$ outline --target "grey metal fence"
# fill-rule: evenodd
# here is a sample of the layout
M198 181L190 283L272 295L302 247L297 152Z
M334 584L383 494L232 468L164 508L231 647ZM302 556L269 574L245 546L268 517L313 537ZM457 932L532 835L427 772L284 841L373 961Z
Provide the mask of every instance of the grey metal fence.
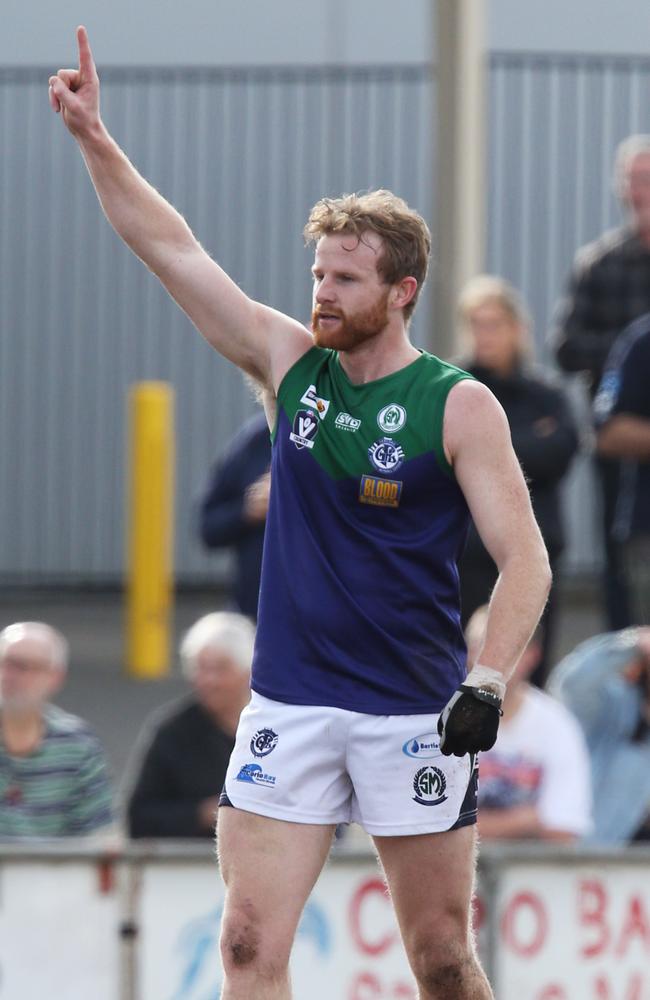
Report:
M177 391L177 461L176 566L179 580L199 580L216 574L218 566L200 550L193 527L193 508L215 456L255 404L238 373L203 343L146 270L121 246L102 216L74 142L47 109L47 69L0 69L0 581L112 581L120 577L123 560L125 428L125 396L130 383L149 378L170 380ZM309 315L308 254L300 233L308 208L321 195L384 185L399 191L433 223L433 134L435 83L430 67L262 69L103 69L103 117L142 173L183 212L203 243L248 293L302 319ZM543 338L575 248L618 219L609 179L615 143L629 132L650 129L650 60L497 53L491 57L489 79L488 269L505 275L522 289L532 307L542 357L548 361ZM568 486L571 544L566 558L570 570L595 566L592 493L582 459ZM432 346L430 297L423 297L414 331L416 342Z

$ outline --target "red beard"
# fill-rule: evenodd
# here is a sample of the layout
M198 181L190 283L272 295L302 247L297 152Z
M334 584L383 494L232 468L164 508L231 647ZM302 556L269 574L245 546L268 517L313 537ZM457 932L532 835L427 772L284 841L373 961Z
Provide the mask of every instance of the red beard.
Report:
M348 351L377 336L385 329L388 323L388 314L387 305L389 293L387 289L374 305L364 311L348 316L342 311L317 305L312 312L312 332L317 346L342 351ZM320 324L320 313L337 317L340 323L334 329L322 328Z

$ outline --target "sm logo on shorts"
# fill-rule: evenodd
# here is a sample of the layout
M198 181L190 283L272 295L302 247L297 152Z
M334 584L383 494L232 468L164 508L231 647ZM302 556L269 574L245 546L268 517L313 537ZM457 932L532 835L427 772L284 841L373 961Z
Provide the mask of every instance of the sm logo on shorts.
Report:
M414 801L425 806L435 806L446 800L446 777L440 769L432 765L426 765L416 772L413 782L413 788L415 792Z
M399 506L403 483L399 481L393 481L367 475L363 475L360 482L359 493L359 499L361 503L377 506L396 508Z

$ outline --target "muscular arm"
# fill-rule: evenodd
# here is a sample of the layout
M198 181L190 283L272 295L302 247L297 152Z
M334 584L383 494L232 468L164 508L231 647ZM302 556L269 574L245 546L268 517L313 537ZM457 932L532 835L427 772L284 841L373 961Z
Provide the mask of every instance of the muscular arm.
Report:
M62 113L66 125L79 144L105 215L118 234L159 279L206 339L221 353L266 386L276 389L286 371L312 344L311 336L301 324L247 297L201 247L183 218L136 170L106 130L99 113L99 83L85 28L77 30L79 53L79 70L62 70L50 80L50 101L54 110Z
M490 602L485 642L478 658L480 663L503 673L505 680L509 677L538 621L547 598L551 577L546 550L533 514L528 492L520 467L511 445L509 428L504 412L490 391L480 383L467 380L459 383L450 391L445 410L444 427L445 450L467 501L479 535L498 568L499 574Z

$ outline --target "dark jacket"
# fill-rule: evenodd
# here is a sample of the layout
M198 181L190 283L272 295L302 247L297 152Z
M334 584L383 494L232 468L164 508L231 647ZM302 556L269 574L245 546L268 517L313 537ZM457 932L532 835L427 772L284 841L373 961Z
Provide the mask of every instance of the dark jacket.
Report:
M558 307L551 336L558 365L567 372L586 371L589 375L592 394L597 389L608 353L619 334L635 319L650 310L650 249L642 243L629 224L607 232L577 252L565 294Z
M564 545L564 532L560 507L559 486L578 447L578 434L565 393L542 372L521 367L505 379L471 362L459 365L472 374L492 391L505 410L510 426L514 450L521 464L529 486L534 511L551 558L557 558ZM475 558L481 561L490 560L476 531L472 526L465 555L465 561ZM547 419L548 423L538 423Z
M239 611L253 618L257 618L257 611L264 533L264 524L249 524L243 517L244 496L247 488L270 468L271 450L269 430L264 413L259 413L249 420L232 440L225 455L213 470L209 484L201 503L199 521L201 539L208 548L233 547L236 555L236 565L233 597Z
M128 801L128 826L131 837L172 837L185 838L213 836L213 832L201 829L198 820L199 802L220 794L235 738L222 731L197 701L191 696L164 708L155 718L149 729L151 736L137 767L137 772Z

